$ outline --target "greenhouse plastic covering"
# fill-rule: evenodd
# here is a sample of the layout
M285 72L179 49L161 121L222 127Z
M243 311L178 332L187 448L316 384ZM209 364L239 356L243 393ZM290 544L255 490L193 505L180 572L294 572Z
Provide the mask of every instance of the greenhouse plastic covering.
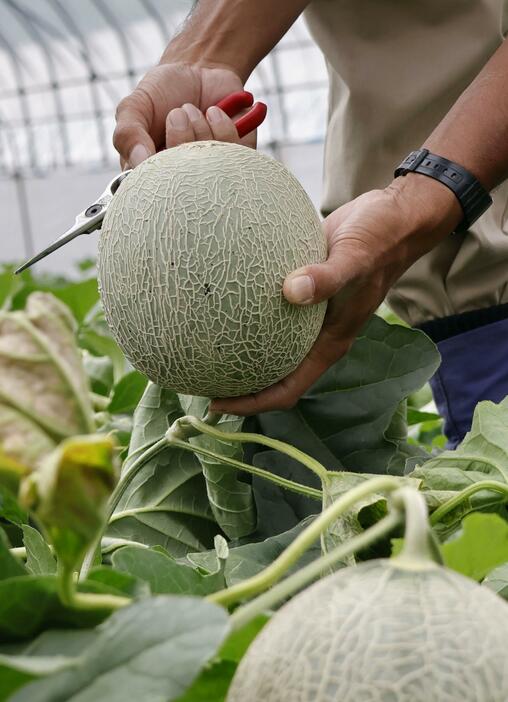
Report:
M18 259L44 246L69 226L78 212L103 189L108 177L118 169L118 157L112 145L115 109L120 99L130 92L145 72L156 63L169 39L178 31L192 4L186 0L0 0L0 199L7 204L7 220L1 239L0 261ZM317 200L321 166L321 144L325 128L327 81L323 58L311 40L303 20L299 20L259 66L246 85L260 99L268 104L268 118L259 131L259 146L287 163ZM90 254L93 248L84 241L74 248L75 255ZM45 264L55 268L54 260Z

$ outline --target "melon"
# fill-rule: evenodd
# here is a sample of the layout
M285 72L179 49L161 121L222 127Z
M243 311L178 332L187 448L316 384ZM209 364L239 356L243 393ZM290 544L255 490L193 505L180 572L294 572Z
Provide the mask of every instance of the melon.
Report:
M228 694L227 702L398 702L504 702L508 699L508 666L506 662L506 639L508 628L508 605L493 592L454 572L436 565L425 569L402 567L393 560L374 560L338 571L303 591L277 612L251 645L238 668Z
M328 252L318 213L300 184L280 162L244 146L212 141L190 143L161 152L144 161L123 181L104 218L99 247L99 284L105 315L113 336L133 366L158 385L184 394L211 397L239 396L259 391L289 374L309 352L322 326L326 303L308 306L290 305L282 295L283 280L290 272L302 266L323 262Z

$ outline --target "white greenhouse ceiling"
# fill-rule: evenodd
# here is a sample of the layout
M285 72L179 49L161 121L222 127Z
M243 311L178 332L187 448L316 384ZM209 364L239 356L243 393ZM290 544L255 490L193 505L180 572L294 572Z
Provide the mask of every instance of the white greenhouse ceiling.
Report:
M0 0L0 177L38 176L52 170L77 166L86 169L109 168L118 161L111 142L115 108L120 99L130 92L147 69L156 63L169 38L175 33L191 7L189 0ZM303 21L299 21L258 68L248 84L258 98L269 104L269 117L260 133L261 144L274 149L279 144L322 140L326 108L326 77L323 59L309 37Z

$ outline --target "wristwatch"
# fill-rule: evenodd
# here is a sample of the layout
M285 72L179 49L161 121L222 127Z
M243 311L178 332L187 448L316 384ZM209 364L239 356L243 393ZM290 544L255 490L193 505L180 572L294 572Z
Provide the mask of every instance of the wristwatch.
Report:
M421 173L437 180L449 188L456 195L464 214L464 218L454 232L465 232L488 208L492 203L492 198L482 185L471 173L461 166L445 158L431 153L426 149L420 149L410 153L394 172L394 177L403 176L410 172Z

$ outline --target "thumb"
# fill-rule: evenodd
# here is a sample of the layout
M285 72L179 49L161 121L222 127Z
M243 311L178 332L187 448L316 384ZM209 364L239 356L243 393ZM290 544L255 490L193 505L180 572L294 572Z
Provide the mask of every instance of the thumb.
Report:
M369 268L369 257L364 247L359 245L359 242L351 239L338 237L331 246L327 261L321 264L316 264L303 267L289 274L285 280L283 288L284 295L290 303L304 305L315 304L329 299L354 280L362 278Z
M132 94L119 103L116 115L117 122L113 137L113 144L123 160L132 168L136 167L140 163L156 152L155 145L149 133L149 125L150 117Z

